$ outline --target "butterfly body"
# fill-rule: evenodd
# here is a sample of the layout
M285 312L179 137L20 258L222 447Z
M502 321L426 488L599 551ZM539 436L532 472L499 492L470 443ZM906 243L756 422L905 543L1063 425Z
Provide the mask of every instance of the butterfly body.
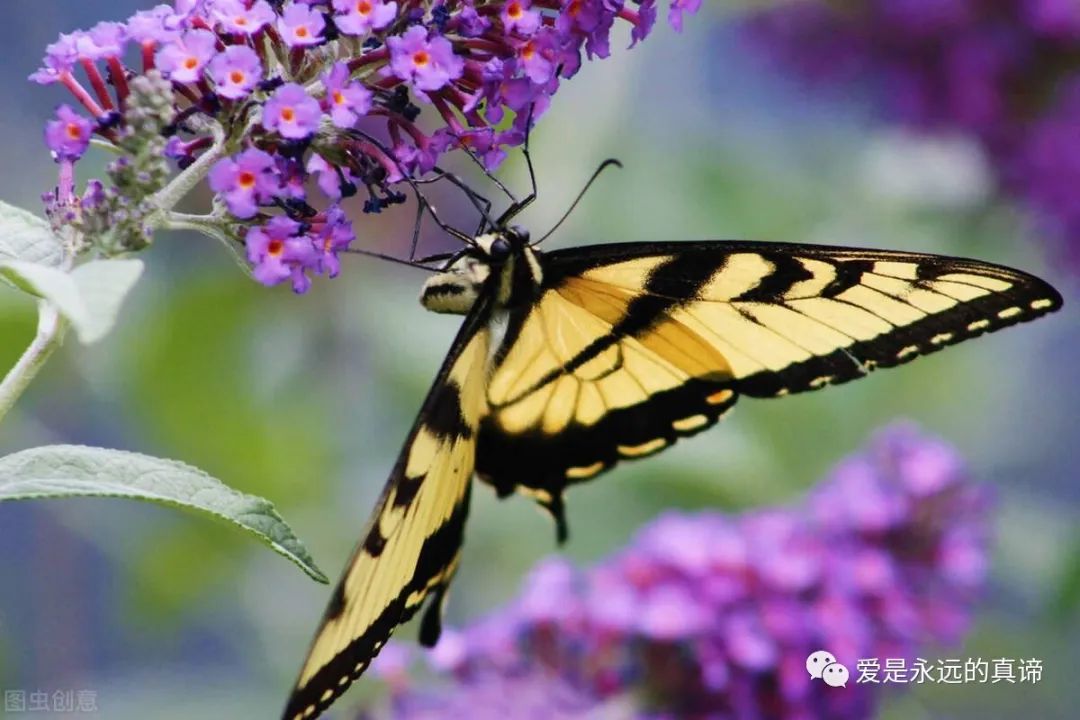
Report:
M475 245L458 254L444 270L427 281L421 291L421 305L434 312L467 315L485 292L492 298L492 310L499 311L532 303L542 286L543 276L540 253L529 246L529 235L524 229L514 227L474 237Z
M447 587L457 567L474 473L503 496L519 492L534 498L553 515L560 540L566 536L563 497L566 487L595 477L622 460L646 457L711 426L742 396L777 397L850 381L881 367L897 365L971 337L1057 310L1062 299L1048 284L1023 272L988 263L916 253L740 241L600 245L543 253L530 246L527 232L501 225L476 240L423 286L420 302L429 310L466 316L412 429L373 516L332 598L284 715L289 720L318 716L364 670L394 629L428 602L420 632L421 642L434 644Z

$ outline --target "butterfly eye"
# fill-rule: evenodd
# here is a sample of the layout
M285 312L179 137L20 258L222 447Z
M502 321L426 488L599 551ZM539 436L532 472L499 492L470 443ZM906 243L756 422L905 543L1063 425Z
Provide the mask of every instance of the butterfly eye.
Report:
M494 240L490 247L489 254L492 259L498 261L505 260L511 253L511 245L505 238L499 237Z
M516 225L509 229L510 231L518 242L522 244L527 244L530 236L528 230L521 226Z

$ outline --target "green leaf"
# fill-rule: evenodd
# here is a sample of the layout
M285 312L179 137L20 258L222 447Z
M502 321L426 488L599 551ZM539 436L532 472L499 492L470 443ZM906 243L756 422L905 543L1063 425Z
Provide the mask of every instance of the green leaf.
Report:
M0 201L0 261L11 260L28 262L54 267L60 264L63 254L63 243L54 233L47 222L36 215L18 207Z
M1080 534L1078 534L1064 562L1060 579L1052 597L1050 607L1052 617L1061 622L1073 620L1077 617L1077 611L1080 607Z
M93 261L76 267L72 275L87 313L82 325L72 322L82 344L91 344L103 338L113 328L118 313L123 302L141 276L144 266L140 259L112 259Z
M140 260L113 259L92 261L77 267L70 273L51 267L24 261L0 261L0 275L22 290L53 303L71 324L81 343L88 345L100 340L112 329L122 303L141 275L144 267Z
M0 276L7 280L16 287L32 295L51 301L58 309L73 325L78 326L87 323L88 311L77 286L71 274L57 268L26 261L0 261Z
M0 501L76 497L116 497L142 500L180 508L198 510L227 521L248 532L294 563L310 577L318 582L327 583L328 579L316 565L305 547L267 500L238 492L201 471L178 461L166 460L129 452L84 446L56 445L29 449L0 458Z

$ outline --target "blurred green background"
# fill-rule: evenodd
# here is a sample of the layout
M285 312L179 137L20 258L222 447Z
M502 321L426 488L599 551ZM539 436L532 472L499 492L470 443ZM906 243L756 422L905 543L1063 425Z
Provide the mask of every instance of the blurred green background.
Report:
M769 73L744 55L716 7L708 6L678 35L664 24L632 53L618 34L613 58L589 64L560 91L532 139L541 197L521 220L537 234L556 221L599 161L618 156L626 169L607 173L549 244L713 238L755 238L885 247L971 256L1028 269L1054 282L1066 295L1065 311L843 387L777 402L743 402L722 426L643 464L627 465L570 495L568 555L584 562L609 554L663 507L741 507L792 500L880 425L898 417L912 418L955 444L1000 497L993 580L972 635L961 649L926 649L925 657L1042 658L1044 679L1035 686L923 686L886 702L887 718L1074 717L1080 698L1073 676L1080 664L1078 434L1080 342L1075 279L1054 273L1019 213L997 201L979 150L959 139L916 139L877 124L857 101L824 103ZM415 299L424 274L368 259L348 258L342 276L299 298L284 288L265 289L244 277L214 240L165 234L145 256L149 268L112 337L88 350L69 340L0 429L0 453L52 442L96 444L182 459L242 490L272 499L329 575L336 578L370 510L458 321L424 312ZM123 501L73 500L0 505L0 689L93 689L101 718L276 717L330 592L236 531L197 517ZM24 82L56 33L127 15L148 2L6 3L0 76L7 99L0 117L0 198L36 210L56 175L40 138L42 121L65 96ZM475 617L509 598L531 563L555 550L553 527L524 498L498 502L486 488L476 494L464 557L449 609L450 622ZM34 332L33 305L0 288L0 369L9 367ZM356 223L362 246L395 252L408 240L413 214L407 209ZM461 228L476 223L461 195L444 192L439 207ZM376 690L361 682L329 716L344 718ZM500 175L522 193L528 188L520 158L514 155ZM426 233L425 249L437 252L447 241ZM91 157L82 172L98 174Z

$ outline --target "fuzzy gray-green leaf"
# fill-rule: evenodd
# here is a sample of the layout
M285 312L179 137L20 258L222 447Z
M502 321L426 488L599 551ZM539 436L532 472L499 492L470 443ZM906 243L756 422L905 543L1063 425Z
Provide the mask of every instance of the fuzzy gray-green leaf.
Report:
M29 262L53 267L59 265L62 259L62 243L45 220L30 212L16 206L0 201L0 261L9 260Z
M0 501L80 497L113 497L134 499L203 512L232 523L251 534L294 563L314 580L325 583L329 581L315 564L305 547L269 502L262 498L244 494L225 485L198 469L177 461L162 459L135 453L84 446L56 445L29 449L0 458Z

